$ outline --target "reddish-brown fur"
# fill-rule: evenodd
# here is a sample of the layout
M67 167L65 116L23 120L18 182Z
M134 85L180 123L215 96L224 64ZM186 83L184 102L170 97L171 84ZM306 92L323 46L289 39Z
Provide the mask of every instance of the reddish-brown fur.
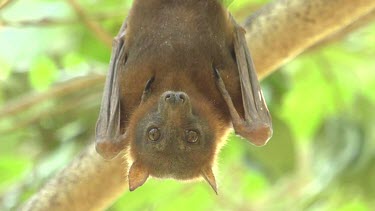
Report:
M233 37L234 27L226 10L217 0L135 0L128 17L125 40L126 62L124 69L120 74L121 94L121 127L122 133L126 133L126 141L129 145L129 162L132 162L129 174L130 189L133 190L143 184L147 179L149 175L163 178L168 177L185 180L200 177L205 178L216 191L216 183L212 170L219 150L230 126L231 120L227 105L217 87L214 72L214 68L218 69L222 78L238 112L243 116L242 98L238 72L234 54ZM165 91L178 91L186 93L190 99L193 114L202 118L201 122L206 128L203 133L211 135L212 140L204 140L213 144L209 147L200 149L196 152L190 152L182 146L181 154L174 156L168 155L169 151L165 151L161 154L146 153L137 147L137 143L148 140L138 140L137 131L140 122L149 113L157 110L160 97ZM155 78L150 87L151 95L144 103L140 103L145 86L151 78ZM182 127L180 122L176 119L168 119L178 127Z
M227 132L230 125L223 120L223 116L216 110L211 108L207 101L201 98L195 98L194 96L190 96L191 101L192 103L193 113L201 117L208 123L209 131L205 131L212 134L214 143L213 147L206 148L206 154L194 154L195 158L191 163L189 170L193 176L191 176L188 178L179 178L182 179L192 179L199 176L202 165L204 165L212 167L215 161L217 152L222 145L223 137ZM131 116L127 130L128 134L128 140L126 140L130 142L130 149L132 149L128 154L131 160L133 161L141 158L142 155L136 150L135 142L138 141L134 139L137 125L140 120L151 111L155 109L158 105L159 96L154 96L145 103L145 104L138 107ZM170 119L171 124L178 126L184 124L184 122L178 122L182 119ZM167 159L164 163L169 166L172 161ZM152 165L154 166L149 166L149 168L158 168L158 165ZM161 174L152 176L163 177L161 172ZM199 162L203 163L194 163L194 161ZM161 158L156 158L152 160L160 159Z
M128 174L130 190L134 190L145 182L149 176L187 180L202 177L217 191L213 170L218 151L221 147L231 123L236 133L258 146L266 144L272 134L272 121L258 82L250 54L247 48L244 31L221 4L222 0L135 0L127 20L114 41L114 46L96 130L96 151L107 159L111 159L127 147L130 167Z
M138 107L145 84L151 77L155 77L152 87L152 95L158 96L165 91L169 90L186 92L192 99L197 98L205 100L209 109L214 109L223 115L222 120L228 125L230 121L230 116L226 105L216 86L212 67L218 68L237 109L242 115L243 111L242 101L237 68L233 54L232 40L233 36L233 27L230 22L228 13L217 0L136 0L128 17L125 43L127 54L127 59L125 70L121 75L121 92L122 96L121 103L123 111L121 116L125 126L130 114Z

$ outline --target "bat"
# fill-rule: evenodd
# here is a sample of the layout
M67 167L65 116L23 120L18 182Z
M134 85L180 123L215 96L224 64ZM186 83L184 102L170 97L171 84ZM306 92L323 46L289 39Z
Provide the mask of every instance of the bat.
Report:
M114 40L109 70L106 82L96 129L96 150L104 159L111 159L124 151L129 164L128 175L129 189L132 191L144 184L150 176L158 178L170 178L181 180L205 179L217 194L217 188L214 171L217 155L227 137L229 128L233 128L236 133L257 146L261 146L268 142L272 134L272 120L262 93L245 37L245 31L234 19L219 0L135 0L128 16Z

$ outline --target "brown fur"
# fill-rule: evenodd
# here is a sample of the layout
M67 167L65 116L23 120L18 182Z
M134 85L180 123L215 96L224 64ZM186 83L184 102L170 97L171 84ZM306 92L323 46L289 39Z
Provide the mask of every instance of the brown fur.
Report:
M222 5L220 0L135 0L128 18L123 24L118 35L115 37L108 76L106 82L96 130L96 150L104 159L112 159L126 148L130 168L128 172L129 188L133 190L144 184L149 176L185 180L204 178L217 193L216 179L213 172L218 152L223 145L228 130L232 125L235 132L258 146L264 145L272 135L272 121L260 87L246 42L244 31Z
M121 88L122 97L121 102L125 121L129 119L129 114L137 108L145 83L152 77L156 77L152 87L153 95L159 95L167 90L183 91L189 95L199 95L209 101L211 107L223 114L223 121L229 124L230 118L227 107L216 86L213 73L213 66L217 67L221 72L222 77L238 111L242 114L243 110L237 67L233 55L232 39L233 35L233 27L230 23L228 13L217 0L135 0L129 15L125 43L127 54L127 59L125 70L121 75L121 84L126 85Z
M233 36L234 27L226 10L217 0L135 0L127 21L126 35L124 41L125 45L126 63L119 74L120 78L121 132L126 134L126 142L129 146L128 151L130 165L129 176L129 184L130 190L134 190L145 182L149 176L187 180L202 177L216 190L215 178L212 170L215 166L216 158L230 127L231 119L227 105L217 87L214 72L214 68L218 69L229 93L239 114L243 116L243 111L241 91L237 66L234 55ZM172 111L160 112L160 110L169 106L163 97L167 91L182 92L186 94L189 100L183 104L177 106L177 113ZM187 129L188 119L193 119L200 129L200 141L197 145L186 142L183 135ZM163 119L162 124L157 125L163 135L157 143L148 140L147 129L155 119ZM150 85L150 94L145 101L141 103L145 86L151 78L155 78Z

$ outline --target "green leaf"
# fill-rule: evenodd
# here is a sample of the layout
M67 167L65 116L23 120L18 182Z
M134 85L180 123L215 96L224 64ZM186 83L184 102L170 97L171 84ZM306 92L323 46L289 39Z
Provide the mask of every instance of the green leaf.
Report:
M6 80L9 76L11 72L11 66L0 58L0 81L2 80Z
M252 5L263 4L267 3L270 0L223 0L225 5L230 8L229 9L229 10L234 13L239 10L243 10L244 8L249 7Z
M231 5L229 4L232 4L234 0L222 0L222 2L226 8L227 7Z
M337 105L335 103L336 96L335 90L332 89L332 85L326 80L322 70L317 66L315 61L309 58L301 58L294 61L286 67L287 71L294 77L294 83L293 87L284 97L282 107L281 116L291 128L296 138L301 139L305 139L311 137L326 116L336 110Z
M354 200L348 202L337 209L339 211L370 211L370 209L363 201L358 199L354 199Z
M245 174L242 183L242 185L248 196L252 198L260 197L261 195L265 193L265 191L269 188L269 184L267 178L266 180L265 176L260 173L256 171L252 171Z
M22 175L28 167L30 167L31 162L30 160L14 156L1 156L0 159L0 189L5 186L5 187L10 183L17 181Z
M70 52L72 53L69 53L63 57L63 64L64 68L71 68L80 64L86 61L85 60L80 54L79 54L75 52Z
M42 91L48 89L51 84L56 80L58 72L58 69L54 62L49 58L47 57L41 57L37 59L35 63L31 66L29 74L29 79L31 86L35 89L39 91Z

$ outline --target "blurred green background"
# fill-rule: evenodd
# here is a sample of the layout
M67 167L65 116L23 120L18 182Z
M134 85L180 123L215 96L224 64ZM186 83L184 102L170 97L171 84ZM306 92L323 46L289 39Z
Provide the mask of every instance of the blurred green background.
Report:
M132 194L127 192L107 210L218 210L353 210L358 211L373 210L375 206L375 91L375 23L370 23L339 39L310 49L265 79L262 85L274 121L274 136L266 147L257 148L232 134L220 155L218 180L219 186L219 196L215 195L209 186L203 182L187 183L152 179ZM125 0L83 0L77 1L25 0L13 1L0 11L0 210L15 210L41 187L47 180L66 165L87 145L93 141L94 127L97 116L110 54L110 40L117 32L132 2ZM230 0L225 2L237 18L242 19L268 2L263 0Z

